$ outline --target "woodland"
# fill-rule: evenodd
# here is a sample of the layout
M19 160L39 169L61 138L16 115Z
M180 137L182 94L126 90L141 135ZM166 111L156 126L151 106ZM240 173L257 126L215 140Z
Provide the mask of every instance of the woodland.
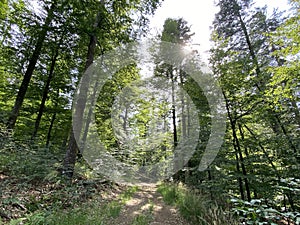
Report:
M185 224L221 225L228 224L260 224L300 225L300 0L289 0L289 10L274 9L272 13L266 7L255 7L255 0L215 0L218 10L211 25L211 36L212 47L209 52L209 64L205 66L200 54L193 45L194 32L189 22L182 18L169 18L165 20L162 30L149 38L149 19L161 5L164 0L0 0L0 224L136 224L182 224L177 222L172 223L166 212L172 207L178 211L178 217ZM124 65L128 52L126 46L146 39L152 39L148 50L152 63L141 65L138 59ZM185 53L177 68L162 57L168 44ZM100 67L107 74L110 69L102 65L108 57L110 66L125 65L103 80L87 75ZM129 218L128 202L141 196L149 208ZM214 107L224 118L224 132L221 143L211 137L222 132L222 127L216 130ZM213 105L208 96L213 96L212 83L217 84L223 103ZM146 171L137 169L133 173L125 168L153 168L152 165L160 165L146 172L160 178L154 181L139 174ZM207 155L207 146L217 146L217 151ZM101 146L91 144L94 134L101 142ZM188 64L197 72L192 75L185 68ZM201 167L205 157L211 157L205 167ZM143 75L145 70L154 72L150 77ZM140 53L132 49L134 57ZM99 147L105 153L98 154ZM164 209L159 212L158 203ZM126 54L121 54L124 47ZM117 162L128 167L121 167Z

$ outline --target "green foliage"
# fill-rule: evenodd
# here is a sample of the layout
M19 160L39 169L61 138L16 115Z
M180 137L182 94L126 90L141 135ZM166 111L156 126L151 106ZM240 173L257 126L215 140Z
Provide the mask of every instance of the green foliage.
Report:
M122 206L120 202L116 201L113 201L109 203L106 207L107 212L106 214L110 217L115 218L119 216L121 209Z
M163 160L172 154L176 139L180 139L189 129L183 122L187 116L199 119L200 129L199 144L196 152L183 171L179 172L176 180L181 180L198 191L191 191L181 186L163 185L159 187L165 202L177 206L184 217L197 224L237 224L226 204L232 204L232 209L240 219L241 223L252 224L299 223L300 196L299 191L300 146L299 75L300 68L299 59L300 41L299 30L300 0L291 0L291 12L284 21L279 14L267 15L266 8L253 8L250 0L218 0L219 11L216 15L212 34L214 45L211 51L211 64L214 76L218 79L226 101L228 120L228 128L223 146L217 158L206 172L195 171L210 134L211 117L207 99L193 80L181 70L159 62L155 72L158 77L165 77L174 87L168 98L174 97L172 102L162 98L151 85L160 80L147 83L147 90L139 89L139 85L127 86L131 82L140 80L139 68L134 64L122 69L106 82L98 98L96 117L99 135L106 148L120 160L133 165L149 165ZM71 101L75 88L85 69L87 52L92 37L96 37L97 41L92 58L99 56L121 44L134 40L147 28L147 15L152 14L159 4L160 0L142 1L138 0L100 1L39 1L41 10L32 10L28 1L0 0L0 180L1 212L8 213L0 219L1 224L10 218L10 224L104 224L106 220L117 217L123 205L138 188L133 187L121 194L119 199L109 203L98 200L92 203L86 203L98 193L100 184L93 180L85 181L96 177L84 160L79 160L75 168L74 182L72 186L58 175L71 125ZM36 46L37 41L42 34L51 3L55 3L54 15L46 28L47 32L14 130L7 130L5 126L21 83ZM186 21L181 19L166 19L160 40L187 45L193 35ZM132 91L129 98L123 95L124 108L132 110L125 119L120 117L118 131L114 131L111 119L112 107L125 86ZM44 93L47 94L36 139L30 140ZM148 224L151 220L151 211L134 219L134 224ZM132 132L132 142L140 142L135 146L121 141L129 135L125 132ZM195 117L187 114L192 101L199 113ZM160 123L165 125L167 131L163 135L153 128ZM228 195L233 196L230 203L218 201ZM189 100L179 93L180 87L189 94ZM172 127L172 118L177 126L176 134ZM53 75L47 87L46 83L52 70ZM100 22L94 26L96 17Z
M101 212L101 207L99 210L99 205L95 204L93 205L86 205L87 208L83 207L84 208L79 208L66 212L60 213L56 213L47 217L43 224L55 225L56 224L67 225L72 224L76 225L87 224L91 223L92 224L100 225L104 225L104 219L103 208Z
M63 213L57 210L46 217L44 224L54 225L55 224L91 224L102 225L107 224L107 222L119 216L123 206L131 197L138 189L135 185L127 188L117 199L107 202L102 200L94 199L89 203L78 204L80 205L74 209L65 210Z
M150 223L152 219L151 215L147 214L146 215L142 214L141 215L137 215L134 219L132 223L132 225L146 225L150 224Z
M182 216L194 224L200 224L207 225L214 224L218 225L229 224L238 224L237 220L234 217L229 211L224 211L229 209L223 209L214 203L209 200L209 197L203 194L199 193L189 190L181 185L167 184L163 184L158 187L158 192L162 194L163 198L166 203L175 205L179 210Z
M152 202L149 200L148 199L149 204L149 208L147 210L143 210L141 214L138 214L138 215L134 217L132 224L133 225L147 225L151 223L152 220L153 222L153 210L154 206Z
M119 198L121 199L122 203L124 203L131 199L134 193L135 193L139 190L138 186L129 186L120 196Z
M162 194L164 202L165 202L170 205L174 205L176 203L177 195L177 187L174 185L160 185L157 190L160 194Z
M1 143L0 150L0 171L13 177L17 177L23 179L28 182L40 182L46 179L48 175L57 170L58 157L58 155L53 153L46 148L40 148L37 145L33 144L29 141L18 141L4 128L0 126L0 139Z
M248 202L254 199L269 199L268 207L275 209L282 213L286 211L293 212L298 210L299 200L297 191L291 182L281 182L286 178L299 178L298 142L299 138L299 121L298 64L299 60L298 53L298 36L294 34L299 24L295 21L299 14L297 10L290 14L288 19L284 21L279 13L275 12L271 15L267 15L265 8L256 8L251 5L252 1L229 0L219 0L220 11L215 16L212 38L215 44L211 51L211 63L214 74L218 79L223 91L226 104L228 119L228 127L224 145L209 172L207 181L198 182L203 188L208 187L211 194L216 190L220 190ZM252 222L259 218L259 222L264 222L261 216L254 213ZM258 209L259 213L265 209ZM249 212L249 218L253 215Z
M292 223L299 224L300 220L299 217L300 213L296 212L280 212L269 205L267 199L253 199L249 202L247 201L243 201L239 199L234 199L230 199L233 204L232 211L240 217L240 221L249 224L269 224L274 225L284 221L287 223Z

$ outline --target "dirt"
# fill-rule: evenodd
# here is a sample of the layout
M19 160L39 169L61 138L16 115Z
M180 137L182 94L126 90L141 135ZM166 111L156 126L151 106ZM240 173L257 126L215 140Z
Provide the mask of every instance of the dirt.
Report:
M129 201L127 201L121 212L120 216L110 221L110 225L132 225L135 218L139 215L147 216L149 219L149 225L188 225L190 224L180 216L178 211L175 207L165 204L161 195L157 192L157 188L155 184L147 185L141 186L137 192L133 196Z

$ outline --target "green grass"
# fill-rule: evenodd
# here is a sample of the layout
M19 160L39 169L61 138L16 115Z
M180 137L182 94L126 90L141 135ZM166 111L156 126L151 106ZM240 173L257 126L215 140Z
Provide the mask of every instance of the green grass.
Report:
M113 201L109 203L108 203L106 207L106 214L108 217L117 218L120 214L122 207L123 204L118 201Z
M178 193L179 193L177 189L179 189L174 185L163 185L159 186L157 191L162 194L164 202L165 202L170 205L174 205L175 204L177 199L178 199Z
M151 215L147 214L143 215L145 214L139 214L141 215L137 215L134 219L132 225L146 225L150 224L150 223L152 220L153 219Z
M100 225L104 225L106 221L116 218L120 215L121 210L123 206L132 196L138 189L135 185L134 187L130 187L121 194L119 195L118 199L106 203L96 202L85 204L80 205L77 209L68 210L65 212L57 212L47 218L47 223L41 223L47 225L78 225L87 224ZM37 224L36 222L31 224Z
M30 205L26 205L26 209L31 209L29 213L24 215L19 218L10 220L7 224L14 225L24 224L25 225L79 225L85 224L102 225L107 224L106 222L118 217L124 204L128 201L137 190L137 187L131 187L124 191L117 199L108 201L99 198L83 199L81 203L76 196L76 192L84 190L78 190L74 187L70 186L55 191L56 195L50 196L46 199L44 195L44 200L53 202L46 207L41 207L41 204L44 204L43 201L34 199L34 198L30 201ZM73 197L74 203L73 201L72 205L64 204ZM70 199L66 194L70 193ZM0 220L0 224L4 224L4 222ZM62 203L55 204L59 202Z
M85 224L102 225L106 224L106 221L116 218L120 215L121 210L123 206L132 196L138 189L135 185L134 187L130 187L121 194L119 196L117 200L114 200L105 204L101 203L94 202L93 204L85 204L81 205L78 209L72 210L67 211L67 213L57 213L52 216L50 216L51 222L49 225L55 224L62 225L72 224L77 225Z
M62 212L56 213L48 217L47 218L46 224L49 225L56 225L54 224L63 225L70 225L70 224L74 225L91 224L100 225L104 225L105 218L106 216L105 211L103 208L99 208L99 207L96 203L95 205L87 207L82 207L72 210L66 212Z
M126 191L124 193L120 194L120 198L122 202L123 203L124 203L131 199L134 193L135 193L139 190L137 186L132 186L128 187Z
M132 225L146 225L150 224L151 221L153 221L153 213L154 205L152 201L150 200L148 200L149 208L146 210L142 212L142 214L137 215L133 220Z
M158 192L162 194L164 200L167 204L174 205L178 208L181 215L193 224L208 225L212 224L216 225L233 224L231 225L239 224L237 220L228 212L227 212L216 204L211 202L207 196L196 193L187 189L182 186L173 184L163 184L158 187Z

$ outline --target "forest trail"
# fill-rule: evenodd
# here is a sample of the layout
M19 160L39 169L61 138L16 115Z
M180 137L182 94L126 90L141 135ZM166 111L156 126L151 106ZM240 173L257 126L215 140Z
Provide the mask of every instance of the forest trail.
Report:
M116 225L114 224L123 225L132 225L140 219L140 222L144 217L144 221L150 221L146 224L153 225L190 225L187 221L180 216L178 210L174 207L166 204L163 200L163 198L160 193L157 192L157 187L155 184L140 186L139 189L125 205L122 210L119 216L111 221L110 225Z

